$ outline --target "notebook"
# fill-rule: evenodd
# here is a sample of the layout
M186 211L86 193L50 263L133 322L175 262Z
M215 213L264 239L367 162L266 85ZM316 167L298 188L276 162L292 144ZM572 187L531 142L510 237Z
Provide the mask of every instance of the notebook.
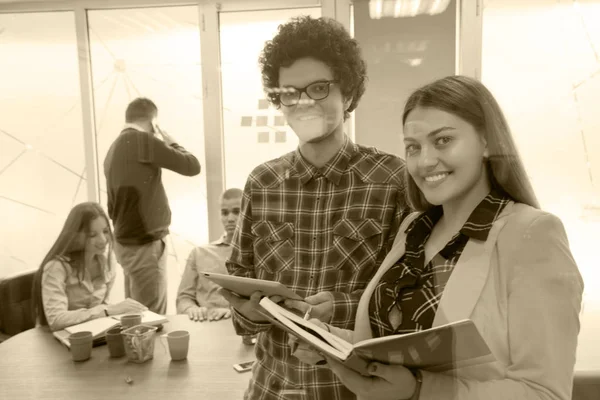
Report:
M352 344L280 306L265 296L260 302L264 310L263 314L274 324L313 348L338 360L348 367L364 375L368 375L367 368L371 360L387 364L398 364L410 368L417 368L432 371L443 371L470 365L476 365L494 361L495 358L472 320L462 320L412 333L392 335L369 339Z
M105 338L106 332L112 328L120 325L120 317L128 314L121 314L95 319L71 326L59 331L53 332L53 335L62 343L70 348L70 344L68 340L69 335L77 332L88 331L92 332L94 346L100 345L106 343ZM142 324L154 326L159 326L169 321L165 316L157 314L149 310L142 312Z

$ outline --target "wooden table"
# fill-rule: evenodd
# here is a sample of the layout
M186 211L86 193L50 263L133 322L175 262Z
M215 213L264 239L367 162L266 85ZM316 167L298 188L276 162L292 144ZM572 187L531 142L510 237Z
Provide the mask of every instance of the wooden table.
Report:
M15 336L0 344L0 399L100 399L105 400L128 399L215 399L219 400L242 399L251 373L238 373L232 368L232 364L255 359L253 346L243 345L241 337L236 335L230 319L216 322L191 322L186 315L169 316L162 332L156 334L154 359L142 364L129 363L126 356L121 358L110 358L106 345L95 347L89 360L79 363L72 362L69 350L61 344L48 332L40 328L31 329ZM182 329L190 331L190 347L187 361L171 361L168 351L161 345L160 334ZM133 384L126 383L126 377L131 377Z
M109 358L107 345L93 348L91 360L74 364L68 350L48 332L40 328L32 329L15 336L0 344L0 399L20 400L25 399L69 399L104 400L165 399L173 397L178 400L193 399L214 399L219 400L242 399L251 373L238 373L232 369L232 364L255 359L253 347L243 345L240 337L235 334L231 320L215 322L193 323L185 315L168 316L170 322L164 325L164 330L156 336L175 330L184 329L190 331L190 350L186 361L173 362L157 337L155 344L154 359L142 364L128 363L126 357L115 359ZM586 352L579 350L575 377L574 400L600 400L600 364L597 352L592 351L590 356L584 356ZM597 330L592 336L584 334L592 329L582 329L579 345L597 345ZM124 381L129 375L134 381L129 385ZM582 327L592 328L585 322Z

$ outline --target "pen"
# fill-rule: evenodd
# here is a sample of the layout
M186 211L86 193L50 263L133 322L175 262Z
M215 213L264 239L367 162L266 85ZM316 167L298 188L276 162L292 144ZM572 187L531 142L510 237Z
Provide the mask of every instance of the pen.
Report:
M310 314L312 310L312 308L310 305L306 312L303 319L306 320L308 320L310 318Z

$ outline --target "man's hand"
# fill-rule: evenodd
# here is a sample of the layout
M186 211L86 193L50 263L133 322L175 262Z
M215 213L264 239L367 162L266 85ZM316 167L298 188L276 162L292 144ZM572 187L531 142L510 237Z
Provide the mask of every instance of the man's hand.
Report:
M158 125L154 125L155 127L155 133L161 136L164 142L169 146L176 142L165 130L161 129Z
M268 320L258 311L262 309L259 303L263 293L259 291L254 292L249 299L242 298L230 291L223 288L220 288L218 292L220 294L241 314L246 318L254 322L267 322Z
M310 309L310 318L316 318L325 323L330 323L333 312L333 295L329 292L321 292L312 296L306 297L304 301L287 299L285 302L285 306L300 311L303 315Z
M207 319L207 313L208 311L206 307L193 306L193 307L188 308L187 313L188 316L190 320L202 322Z
M215 321L229 318L231 315L231 310L228 308L210 308L208 312L208 320L211 321Z

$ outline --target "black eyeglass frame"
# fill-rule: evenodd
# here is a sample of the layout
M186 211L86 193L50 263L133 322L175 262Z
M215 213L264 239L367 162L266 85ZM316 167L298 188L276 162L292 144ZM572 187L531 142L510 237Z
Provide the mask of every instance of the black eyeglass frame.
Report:
M288 107L296 106L299 102L303 93L306 93L307 97L312 100L317 101L323 100L327 98L330 94L332 84L339 83L339 81L335 80L323 80L319 81L313 82L303 88L289 87L269 89L270 96L277 99L281 105ZM308 89L312 86L319 84L325 84L327 88L327 92L324 97L316 98L312 97L308 92ZM297 96L293 103L289 104L284 103L281 98L281 93L285 93L291 90Z

